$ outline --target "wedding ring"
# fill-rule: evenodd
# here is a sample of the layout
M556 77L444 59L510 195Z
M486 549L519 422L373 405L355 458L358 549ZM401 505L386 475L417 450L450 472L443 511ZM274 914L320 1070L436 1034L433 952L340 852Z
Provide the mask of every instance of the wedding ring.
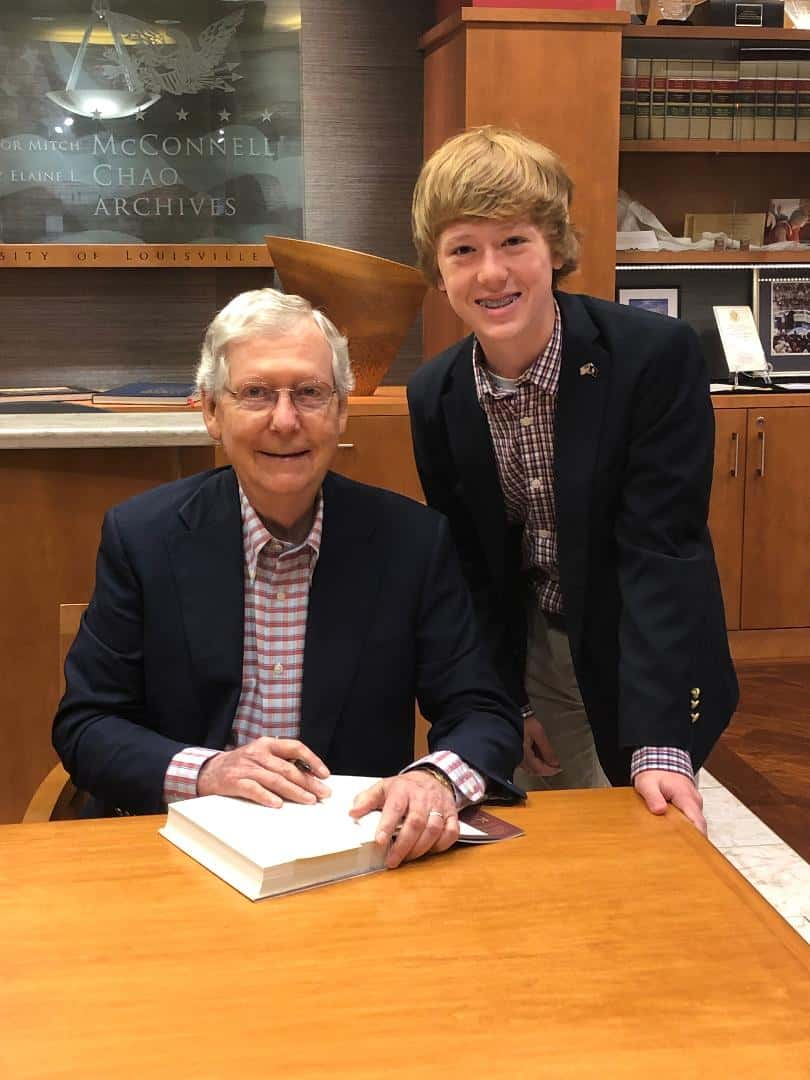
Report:
M428 817L435 815L444 818L444 816L442 812L436 809L431 809L428 813Z

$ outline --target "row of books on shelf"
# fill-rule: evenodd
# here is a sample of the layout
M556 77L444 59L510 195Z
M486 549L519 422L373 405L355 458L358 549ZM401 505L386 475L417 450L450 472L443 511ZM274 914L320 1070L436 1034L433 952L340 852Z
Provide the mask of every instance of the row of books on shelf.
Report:
M810 60L713 60L624 58L622 64L620 114L620 136L623 140L670 139L754 140L810 140Z
M170 406L175 408L195 405L193 383L142 382L130 383L105 390L97 390L75 386L0 387L0 405L12 406L21 405L34 407L38 405L56 406L63 404L75 407L97 407L127 405L149 408Z

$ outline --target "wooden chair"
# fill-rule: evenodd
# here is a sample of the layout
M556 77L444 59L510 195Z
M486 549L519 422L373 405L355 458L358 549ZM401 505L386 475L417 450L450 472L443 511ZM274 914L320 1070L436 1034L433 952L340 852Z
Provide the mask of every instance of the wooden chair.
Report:
M28 823L56 820L73 819L79 816L85 797L84 793L77 791L61 763L57 763L41 782L31 799L22 821ZM64 686L63 673L65 656L76 635L86 604L62 604L59 608L59 639L58 648L60 693Z

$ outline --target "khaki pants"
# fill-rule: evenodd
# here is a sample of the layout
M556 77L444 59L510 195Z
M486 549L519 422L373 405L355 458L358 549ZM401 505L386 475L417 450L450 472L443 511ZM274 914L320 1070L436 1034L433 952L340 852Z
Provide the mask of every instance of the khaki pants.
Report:
M541 777L528 773L521 767L515 771L515 784L526 789L533 790L606 787L610 785L600 766L574 672L567 634L561 629L550 624L541 610L534 604L528 612L528 634L525 685L533 711L544 729L558 757L562 771L554 777Z

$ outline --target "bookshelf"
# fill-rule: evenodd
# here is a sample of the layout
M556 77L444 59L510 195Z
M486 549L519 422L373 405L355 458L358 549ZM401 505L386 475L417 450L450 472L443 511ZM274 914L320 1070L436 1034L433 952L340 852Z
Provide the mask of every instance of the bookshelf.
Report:
M675 236L682 235L686 213L731 214L764 213L772 198L800 196L810 189L810 138L699 138L691 137L620 138L619 151L619 187L652 211ZM810 31L787 28L749 28L709 26L647 26L630 24L622 28L623 59L643 59L655 69L655 61L693 62L697 81L697 60L713 62L713 83L718 63L737 65L760 45L776 60L780 55L795 61L798 56L808 63L803 78L810 67ZM806 251L752 252L616 252L617 267L641 268L648 265L750 268L778 263L796 265L810 264L810 246ZM793 91L795 95L794 133L799 133L799 113L802 67L798 64ZM735 132L741 115L739 96L733 88L730 95ZM694 97L688 95L690 135L692 131ZM714 88L712 92L712 126L714 122ZM692 96L697 82L690 82ZM778 84L774 79L774 100Z
M810 143L805 141L787 140L729 140L667 139L646 139L642 140L620 140L620 151L627 153L704 153L708 151L715 154L722 153L758 153L807 154L810 149Z
M791 42L801 42L810 43L810 30L803 30L794 28L709 26L684 25L680 26L627 24L622 33L625 39L635 38L659 40L669 39L740 41L783 41L787 38Z
M676 252L660 251L620 251L616 253L617 269L623 266L667 265L687 267L691 265L698 266L723 266L749 268L760 266L784 266L790 264L801 265L810 263L810 248L806 251L680 251Z

